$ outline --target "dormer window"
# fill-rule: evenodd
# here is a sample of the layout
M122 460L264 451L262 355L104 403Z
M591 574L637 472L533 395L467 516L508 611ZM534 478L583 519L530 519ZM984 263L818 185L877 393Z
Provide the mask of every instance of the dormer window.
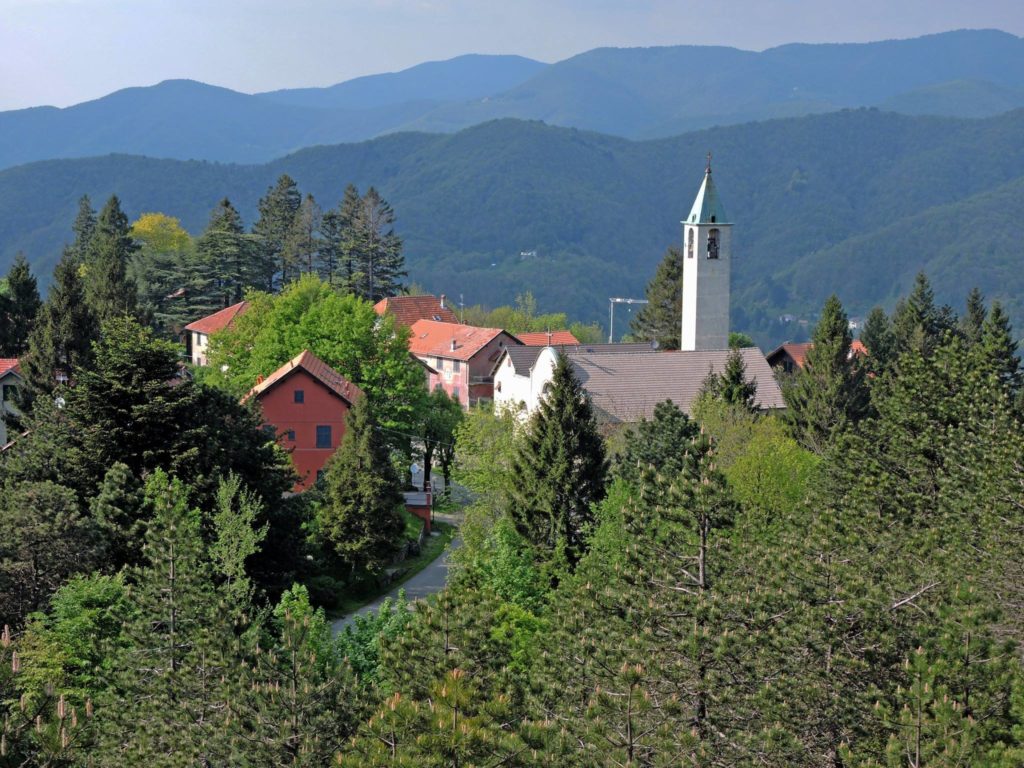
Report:
M711 228L708 233L707 252L707 259L719 259L719 236L720 230L716 228Z

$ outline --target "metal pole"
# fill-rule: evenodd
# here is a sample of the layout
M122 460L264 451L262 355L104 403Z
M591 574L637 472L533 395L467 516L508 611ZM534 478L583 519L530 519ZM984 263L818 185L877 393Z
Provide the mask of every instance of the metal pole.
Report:
M610 312L609 333L608 342L609 344L613 343L614 312L614 306L615 304L614 299L610 299L609 301L610 305Z

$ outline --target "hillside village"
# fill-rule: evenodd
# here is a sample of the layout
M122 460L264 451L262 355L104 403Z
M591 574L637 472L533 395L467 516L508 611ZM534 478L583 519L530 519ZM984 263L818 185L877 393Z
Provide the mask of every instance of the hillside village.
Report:
M538 314L531 294L504 308L466 307L409 283L396 213L376 188L348 185L326 211L285 174L265 191L249 229L230 200L221 198L195 238L170 214L148 212L131 222L115 195L97 213L85 196L44 299L27 258L17 258L0 289L0 766L595 766L1014 767L1024 764L1024 574L1024 377L1013 329L1003 305L971 289L960 311L939 303L924 272L890 312L879 305L852 323L835 285L805 340L763 350L731 322L744 219L729 219L709 155L691 203L679 197L681 219L624 339L603 343L604 331L561 312Z

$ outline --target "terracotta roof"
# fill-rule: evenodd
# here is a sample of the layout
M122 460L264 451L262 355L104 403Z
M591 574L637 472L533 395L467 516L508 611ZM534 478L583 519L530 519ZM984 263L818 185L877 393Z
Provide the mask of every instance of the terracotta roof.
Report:
M209 335L230 326L236 317L243 313L248 307L248 302L242 301L191 323L185 326L185 330Z
M570 331L566 330L549 332L532 332L515 334L516 336L524 345L529 346L575 345L580 343Z
M12 371L20 375L19 361L17 358L0 358L0 377Z
M709 372L721 373L730 354L730 350L696 351L649 351L645 353L584 353L565 349L580 381L590 395L597 414L602 421L632 423L642 418L652 418L655 404L670 399L689 415L694 400L699 393ZM744 360L747 378L756 381L755 405L761 409L777 409L785 407L780 388L762 352L754 347L740 350Z
M420 296L400 296L385 298L375 304L374 308L378 315L388 312L394 316L398 324L405 326L411 326L418 320L429 320L457 324L459 319L449 306L442 306L442 300L432 295L422 295Z
M864 344L858 339L852 341L850 349L851 353L855 355L862 356L867 355L868 351Z
M507 345L519 345L518 339L501 329L478 327L420 319L411 326L411 336L409 342L410 351L416 356L433 356L461 360L469 360L499 335L505 335Z
M775 366L780 364L783 352L793 359L795 365L801 369L805 368L807 352L814 347L813 342L795 343L788 342L781 345L767 355L767 359L770 365ZM866 348L860 340L853 340L850 347L850 355L863 356L869 354Z
M340 397L350 404L363 394L360 389L309 351L305 350L254 386L243 398L243 402L254 396L260 395L299 369L304 370Z

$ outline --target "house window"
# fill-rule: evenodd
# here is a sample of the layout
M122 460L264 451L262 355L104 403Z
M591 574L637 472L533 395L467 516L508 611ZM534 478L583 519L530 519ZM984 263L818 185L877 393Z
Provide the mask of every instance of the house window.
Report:
M719 259L719 229L713 228L708 231L708 246L707 259Z
M270 424L264 424L262 427L263 432L268 438L272 438L276 437L276 431L274 425Z
M688 232L687 253L687 258L692 258L694 254L694 230L690 229Z
M454 362L453 360L453 368L452 368L454 373L459 373L460 371L460 362L459 360L455 360Z
M295 431L293 430L287 430L286 435L287 440L293 442L295 441Z
M458 387L454 387L451 394L452 398L456 401L460 401L460 392Z
M294 403L300 404L304 403L304 390L296 389L294 392Z
M2 401L7 402L12 401L16 399L18 390L15 385L2 386Z
M316 448L321 449L332 448L331 425L317 425L316 430Z

